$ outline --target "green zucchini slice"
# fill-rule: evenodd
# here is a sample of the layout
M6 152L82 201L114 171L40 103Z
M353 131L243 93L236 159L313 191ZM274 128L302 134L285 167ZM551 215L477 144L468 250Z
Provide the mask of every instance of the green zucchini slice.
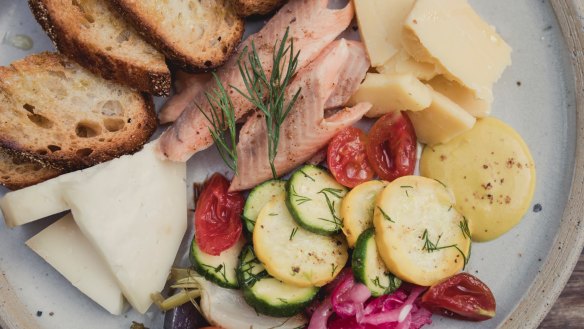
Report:
M192 242L190 257L192 265L197 272L208 280L215 283L221 287L235 289L239 288L236 272L239 260L239 255L245 243L245 239L242 237L237 243L217 256L207 254L200 250L194 238Z
M375 231L373 227L364 231L357 240L352 258L352 267L356 280L362 283L368 287L374 297L394 292L402 284L401 280L393 275L387 268L380 257L375 240Z
M245 204L243 215L243 219L246 229L249 233L253 233L255 222L263 206L276 196L284 194L286 182L282 180L270 180L257 186L250 192Z
M287 196L286 201L288 209L298 224L305 229L314 233L325 235L333 235L341 231L342 225L342 220L340 217L340 211L341 201L348 191L348 189L336 181L325 169L312 165L305 165L292 174L286 186Z

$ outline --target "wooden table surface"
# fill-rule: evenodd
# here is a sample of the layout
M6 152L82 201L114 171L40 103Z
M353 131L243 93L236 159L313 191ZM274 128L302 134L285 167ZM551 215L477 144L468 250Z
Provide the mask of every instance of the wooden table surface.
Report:
M579 261L570 279L559 298L547 316L541 324L539 329L569 329L584 328L584 252L580 257Z

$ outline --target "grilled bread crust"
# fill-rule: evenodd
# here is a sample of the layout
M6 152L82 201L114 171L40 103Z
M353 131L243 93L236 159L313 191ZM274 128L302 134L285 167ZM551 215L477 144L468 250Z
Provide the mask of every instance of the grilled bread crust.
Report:
M244 21L235 12L229 0L191 0L187 1L173 0L168 1L146 0L139 1L133 0L110 0L120 13L130 21L140 33L165 55L172 65L181 69L191 72L198 72L213 69L225 63L235 50L243 35L244 29Z
M239 15L245 17L255 15L265 15L271 13L283 4L286 0L231 0L236 11Z
M49 166L40 162L12 156L2 148L0 148L0 184L11 190L14 190L34 185L64 173L64 171Z
M70 171L94 165L139 150L155 131L157 122L152 96L94 75L63 55L46 52L29 56L13 63L8 67L0 67L0 116L2 123L0 127L0 147L12 156L42 163L58 169Z
M73 59L87 69L109 80L114 80L128 85L139 90L160 96L169 95L171 86L171 75L165 61L164 55L149 44L104 0L29 0L29 5L36 19L48 35L59 51Z

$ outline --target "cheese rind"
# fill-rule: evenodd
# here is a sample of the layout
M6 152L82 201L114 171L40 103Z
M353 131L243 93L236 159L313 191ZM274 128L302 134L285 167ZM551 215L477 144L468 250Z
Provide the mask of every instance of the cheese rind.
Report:
M418 61L434 63L443 69L443 73L451 80L455 80L474 91L477 97L492 102L492 86L500 77L503 71L511 62L511 49L491 25L486 23L472 8L466 0L418 0L404 23L403 37L404 47Z
M401 32L403 23L416 0L355 0L354 2L361 40L364 42L373 67L384 65L401 47Z
M425 144L432 145L447 142L455 137L472 128L476 121L476 119L455 103L445 96L431 89L432 99L432 105L423 111L413 112L409 112L408 115L414 127L418 141Z
M138 311L142 313L146 312L152 302L150 295L163 289L187 227L186 168L185 164L158 159L153 144L147 144L143 150L129 157L123 157L108 163L98 171L94 171L82 181L76 181L63 184L63 198L70 206L77 225L108 265L129 303Z
M448 80L442 76L438 76L427 82L435 91L439 92L447 97L472 115L478 118L490 116L491 108L491 102L487 100L481 99L476 96L473 91L461 85L457 82Z
M36 253L60 273L74 286L109 312L115 315L121 315L125 310L127 305L114 277L105 263L78 228L72 216L68 214L28 240L26 244Z
M368 102L373 105L371 109L366 115L368 117L378 117L390 112L407 110L418 111L425 109L431 104L432 98L429 88L427 87L411 74L387 74L368 73L364 81L359 88L351 98L349 104L353 105L362 102Z

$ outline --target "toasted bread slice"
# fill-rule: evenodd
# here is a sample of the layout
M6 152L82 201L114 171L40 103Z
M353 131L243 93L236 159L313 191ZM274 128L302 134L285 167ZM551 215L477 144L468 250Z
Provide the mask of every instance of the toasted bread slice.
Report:
M3 185L9 189L14 190L37 184L44 181L64 173L63 170L56 169L37 161L34 161L20 157L16 157L11 155L3 149L0 148L0 185Z
M130 88L94 75L63 55L55 53L39 53L15 62L9 67L0 67L0 117L2 121L0 128L0 146L13 154L35 159L69 171L93 165L140 149L153 133L157 125L152 96L138 92Z
M166 55L173 65L188 71L198 71L211 69L222 65L231 55L242 38L244 27L244 22L235 12L229 0L171 0L167 1L147 0L138 1L132 0L109 0L117 7L124 16L130 20L141 34Z
M155 95L168 95L170 91L170 73L165 61L164 55L158 51L141 37L132 26L128 23L114 10L109 5L107 0L29 0L29 5L37 20L55 44L58 50L75 60L87 69L105 78L127 84L141 91L148 92Z
M239 15L245 17L255 15L265 15L272 12L280 6L286 1L284 0L231 0L236 11Z

